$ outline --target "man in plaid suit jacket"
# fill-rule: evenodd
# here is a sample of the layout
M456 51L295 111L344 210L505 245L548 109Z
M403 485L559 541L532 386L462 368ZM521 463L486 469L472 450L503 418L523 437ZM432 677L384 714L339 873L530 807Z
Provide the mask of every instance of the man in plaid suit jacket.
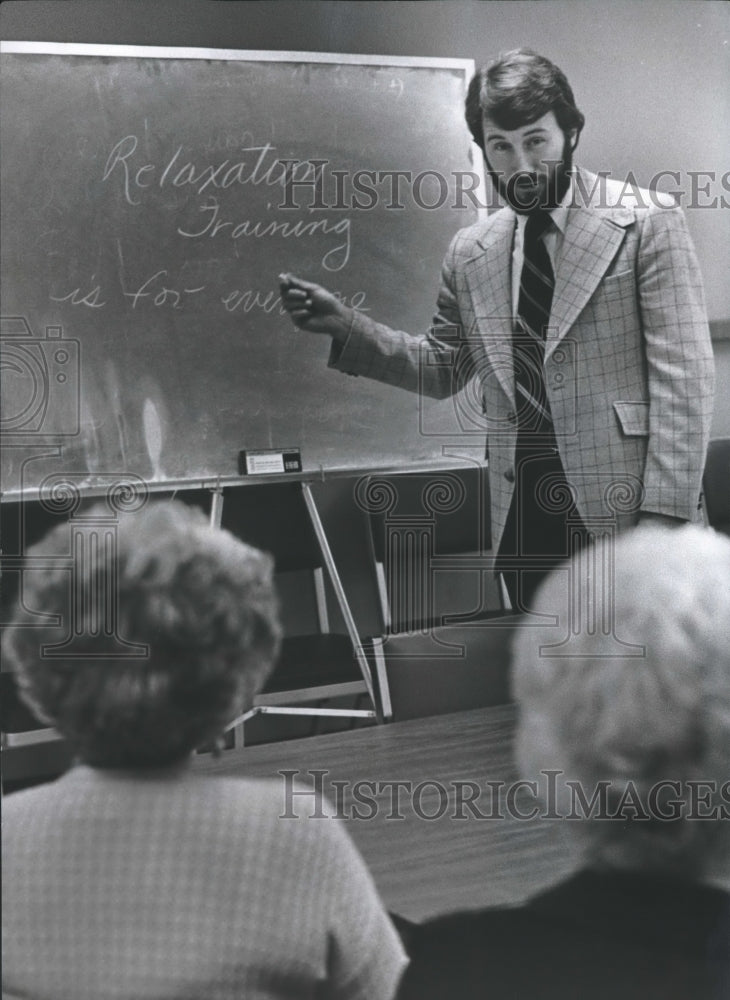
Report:
M333 335L331 367L441 398L457 393L470 378L479 378L487 427L493 540L514 606L525 607L544 573L569 554L568 522L579 544L596 519L610 519L620 530L646 518L678 522L698 520L701 479L712 411L714 368L700 273L682 211L671 198L573 168L572 157L584 121L565 76L554 64L528 50L515 50L478 73L469 87L466 118L506 206L489 218L457 233L446 254L433 329L424 337L396 331L342 305L319 286L283 275L282 300L299 328ZM531 439L521 426L523 409L515 375L519 363L514 335L519 318L525 222L536 211L550 214L544 240L555 276L538 377L552 423L550 433ZM511 571L517 564L527 569L519 583Z

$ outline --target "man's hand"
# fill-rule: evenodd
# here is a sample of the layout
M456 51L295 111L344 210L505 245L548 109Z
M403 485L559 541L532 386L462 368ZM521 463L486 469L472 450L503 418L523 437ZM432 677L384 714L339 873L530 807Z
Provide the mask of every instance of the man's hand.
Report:
M352 310L343 304L331 293L321 286L298 278L290 274L280 274L279 279L282 304L289 314L297 327L308 332L329 334L337 343L344 343L349 333L352 320Z

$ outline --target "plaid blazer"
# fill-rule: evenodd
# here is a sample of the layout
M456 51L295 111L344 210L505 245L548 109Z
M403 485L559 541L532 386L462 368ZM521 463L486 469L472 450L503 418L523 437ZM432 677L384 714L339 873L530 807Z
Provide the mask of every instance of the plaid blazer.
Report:
M583 521L613 516L621 528L636 523L641 509L697 521L703 467L710 429L714 384L714 365L699 268L682 211L669 197L578 170L559 261L545 352L544 377L563 466ZM516 215L506 207L485 220L456 233L446 254L433 329L424 337L393 330L355 312L349 338L342 347L333 347L330 366L441 399L456 394L472 377L480 381L488 441L494 548L498 547L513 494L516 435L511 264Z

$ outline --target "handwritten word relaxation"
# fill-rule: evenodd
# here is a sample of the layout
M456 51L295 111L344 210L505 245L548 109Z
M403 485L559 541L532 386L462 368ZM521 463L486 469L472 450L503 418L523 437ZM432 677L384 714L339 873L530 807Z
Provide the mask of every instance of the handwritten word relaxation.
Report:
M237 185L284 185L288 179L304 182L316 175L316 161L297 161L298 166L288 168L276 158L276 148L269 143L244 147L239 151L246 156L233 162L227 159L217 164L198 164L182 158L183 146L179 145L162 168L154 162L139 162L140 158L135 156L139 143L138 136L131 134L119 140L112 149L107 158L102 178L105 182L114 175L122 184L125 200L132 205L141 204L141 196L133 197L136 193L152 187L163 188L167 186L179 187L190 186L200 195L210 188L225 189Z
M235 240L247 237L257 239L276 236L287 238L294 238L335 235L344 237L343 241L328 251L322 258L322 266L330 272L342 270L349 262L351 246L351 219L341 218L334 222L321 218L314 220L255 221L247 220L234 221L220 219L220 207L215 196L210 196L206 204L202 205L199 210L204 216L204 222L194 231L178 227L177 231L179 235L192 239L204 237L212 238L221 234Z

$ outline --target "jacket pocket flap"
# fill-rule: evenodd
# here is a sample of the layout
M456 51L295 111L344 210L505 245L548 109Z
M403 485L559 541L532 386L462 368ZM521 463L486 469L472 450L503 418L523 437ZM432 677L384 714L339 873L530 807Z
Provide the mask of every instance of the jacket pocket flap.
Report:
M649 436L649 401L615 401L613 406L624 434L628 436Z

